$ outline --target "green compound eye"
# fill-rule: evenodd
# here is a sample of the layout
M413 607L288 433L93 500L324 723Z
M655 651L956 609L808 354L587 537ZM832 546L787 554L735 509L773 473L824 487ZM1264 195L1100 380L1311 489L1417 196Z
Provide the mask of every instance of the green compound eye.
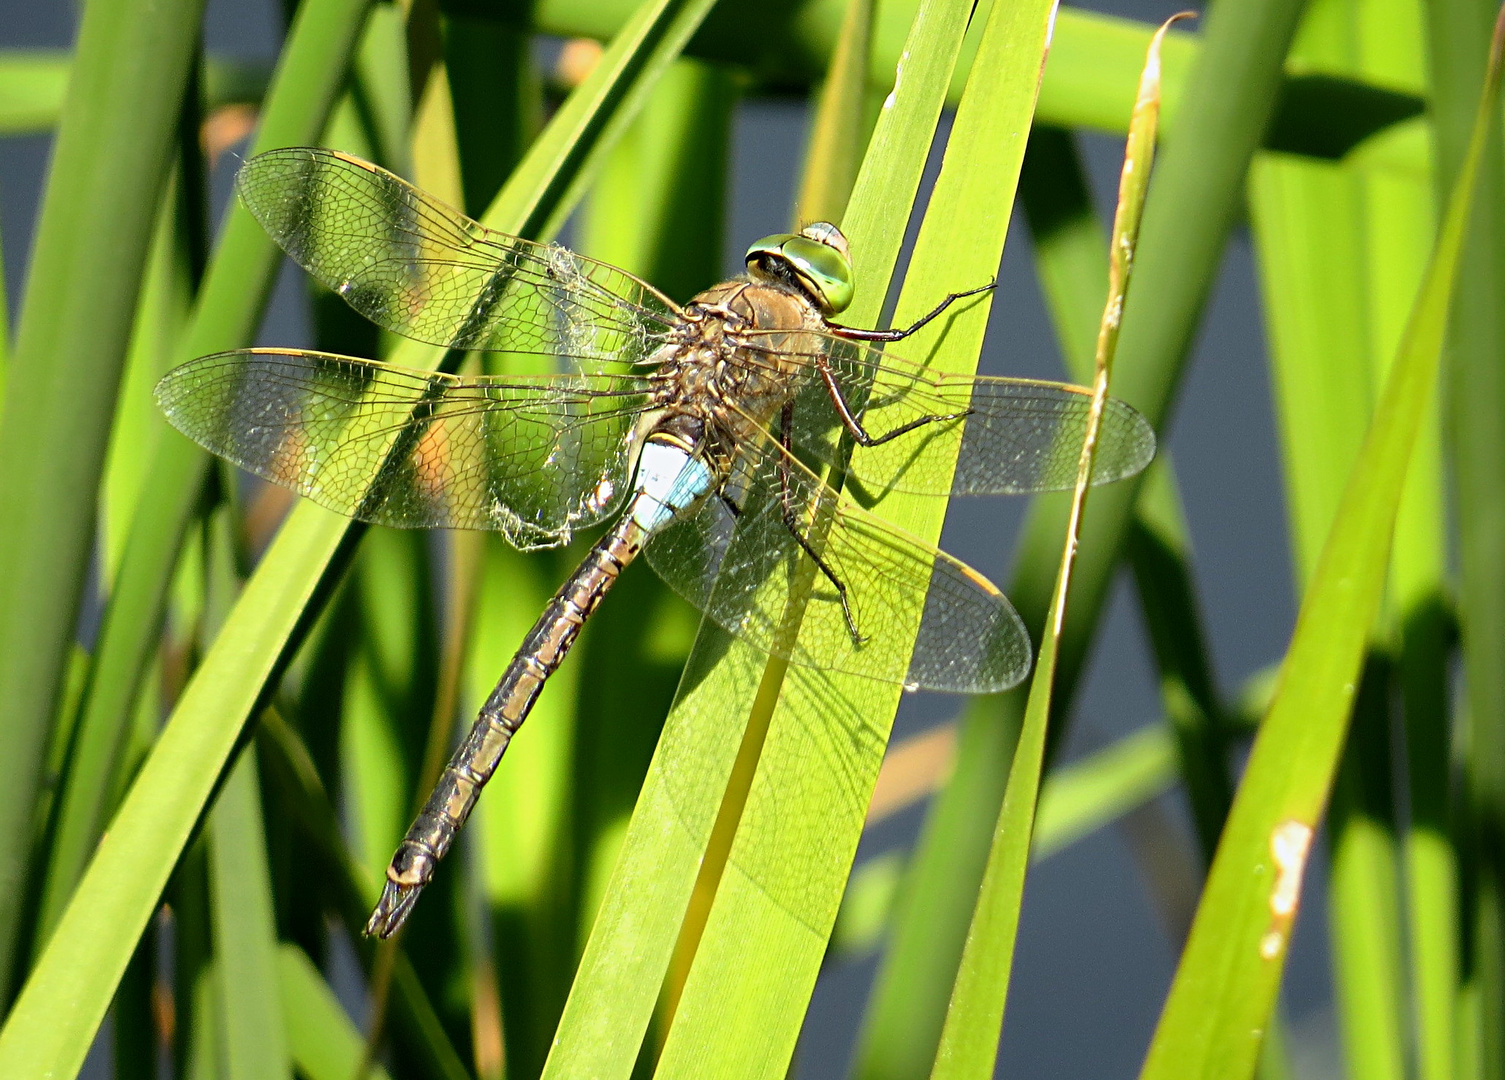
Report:
M816 300L825 315L830 316L845 310L853 300L854 286L846 239L833 224L818 222L806 227L800 234L775 234L759 240L748 249L746 260L749 271L756 277L768 275L760 264L776 259L787 266Z

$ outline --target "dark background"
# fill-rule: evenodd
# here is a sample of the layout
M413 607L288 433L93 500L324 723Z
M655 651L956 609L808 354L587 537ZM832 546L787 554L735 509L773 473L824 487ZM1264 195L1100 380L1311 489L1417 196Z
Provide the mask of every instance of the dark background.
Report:
M1161 440L1176 460L1215 665L1225 692L1280 657L1289 638L1295 608L1255 265L1247 233L1240 229L1231 243L1173 421ZM1126 829L1110 827L1045 861L1030 875L998 1074L1075 1080L1136 1075L1173 973L1176 951L1137 866ZM809 110L794 102L747 101L739 107L734 137L725 269L736 273L746 243L788 224ZM1161 717L1153 667L1130 584L1121 579L1103 625L1072 726L1068 758L1090 751ZM1298 1077L1339 1074L1324 923L1326 872L1324 852L1314 862L1286 979L1285 1004ZM982 367L985 373L1060 378L1064 371L1036 280L1028 233L1016 219L1003 260ZM869 960L834 963L820 979L802 1037L796 1075L813 1080L844 1073L875 965ZM0 223L12 320L18 307L50 142L45 136L0 140ZM943 546L998 581L1005 581L1021 500L957 501L948 519ZM209 0L206 35L210 51L271 60L279 42L278 0ZM75 7L64 0L0 0L0 47L68 47L75 29ZM263 344L309 345L300 289L282 287L262 333ZM1090 135L1083 138L1100 213L1110 217L1122 144L1115 138ZM916 807L881 825L864 839L859 859L912 844L924 811ZM920 694L906 701L895 732L900 737L956 715L957 700ZM1156 23L1186 5L1175 0L1102 0L1078 6ZM1161 800L1136 820L1140 829L1173 829L1180 844L1190 832L1179 794Z

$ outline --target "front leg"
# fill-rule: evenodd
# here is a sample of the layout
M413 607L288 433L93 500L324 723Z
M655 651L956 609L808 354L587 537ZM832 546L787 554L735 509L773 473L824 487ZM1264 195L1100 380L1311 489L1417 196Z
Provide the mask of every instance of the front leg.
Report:
M995 289L996 279L984 285L968 290L949 294L933 309L905 329L870 330L845 326L827 321L826 329L837 336L851 340L889 342L901 340L912 335L941 314L955 301Z

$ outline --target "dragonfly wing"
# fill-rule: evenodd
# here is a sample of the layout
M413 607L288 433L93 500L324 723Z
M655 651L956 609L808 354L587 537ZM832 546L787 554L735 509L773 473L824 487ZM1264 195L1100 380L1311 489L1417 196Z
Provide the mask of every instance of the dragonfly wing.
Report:
M814 330L791 335L794 351L807 357L813 374L805 378L796 401L794 446L823 463L836 464L842 427L829 390L814 370L825 363L843 397L875 439L926 418L937 417L881 445L853 449L848 470L869 491L895 490L934 494L1016 494L1073 488L1091 402L1090 390L1066 384L1022 379L978 377L936 373L873 347ZM1097 485L1139 473L1153 457L1156 443L1153 429L1136 410L1110 397L1103 414L1092 480Z
M277 243L303 267L375 324L406 337L452 348L570 357L587 363L644 360L673 325L676 310L671 301L631 274L564 249L492 231L379 167L338 152L314 148L288 148L256 155L243 165L235 181L242 201Z
M413 371L357 359L312 352L256 349L208 355L171 370L158 384L155 396L170 421L190 438L246 470L347 516L391 527L437 527L499 531L521 549L567 543L574 528L599 522L620 505L627 486L631 437L636 416L645 406L645 380L626 376L463 377Z
M698 511L672 524L650 542L645 554L660 576L729 632L768 652L809 668L842 672L915 688L971 693L996 692L1018 683L1030 670L1031 650L1026 630L1006 598L987 579L954 558L876 518L838 494L770 440L745 448L730 487L741 508L734 512L722 499L708 499ZM817 569L795 533L808 542L836 580ZM790 597L806 600L797 622L791 620Z

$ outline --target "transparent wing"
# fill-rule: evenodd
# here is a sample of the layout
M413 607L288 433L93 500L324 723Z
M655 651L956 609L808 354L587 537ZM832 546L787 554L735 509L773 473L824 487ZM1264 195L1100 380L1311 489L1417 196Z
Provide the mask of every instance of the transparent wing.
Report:
M488 229L381 168L341 153L315 148L289 148L262 153L244 163L236 178L241 199L270 235L294 260L378 326L408 337L450 348L566 356L586 361L638 362L651 353L675 320L675 305L652 287L621 270L554 245L542 245Z
M824 463L835 464L842 423L818 368L826 363L839 390L870 436L878 438L928 417L953 417L928 422L879 446L854 448L848 470L867 490L896 490L935 494L1015 494L1073 488L1091 400L1090 390L1066 384L1009 378L973 377L935 373L889 353L818 330L769 335L769 349L807 358L807 369L796 400L794 446ZM1154 456L1156 441L1152 427L1133 407L1110 397L1104 412L1092 479L1095 485L1137 474ZM925 453L938 444L945 444L946 453ZM955 472L946 464L955 457Z
M600 521L619 506L627 486L632 425L645 403L646 379L623 376L462 377L414 371L323 353L258 349L207 355L173 369L157 384L156 398L169 420L186 435L244 469L358 520L396 527L440 527L500 531L523 549L565 544L574 528Z
M654 538L645 551L649 562L668 583L728 631L764 650L810 668L843 672L917 688L969 693L996 692L1018 683L1028 672L1032 655L1026 631L1007 599L986 579L956 559L883 522L840 495L768 439L744 447L725 499L713 498ZM790 596L809 595L795 638L786 620ZM805 538L836 580L816 568L795 533ZM835 581L846 590L846 606Z

